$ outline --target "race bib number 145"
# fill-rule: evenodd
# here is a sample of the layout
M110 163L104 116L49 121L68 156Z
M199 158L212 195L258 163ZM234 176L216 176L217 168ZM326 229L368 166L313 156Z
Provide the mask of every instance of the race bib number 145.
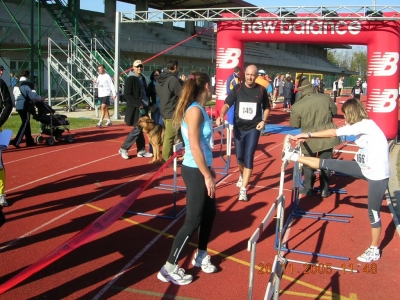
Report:
M239 105L239 117L240 119L249 120L253 120L256 115L257 107L257 103L245 102L240 102Z

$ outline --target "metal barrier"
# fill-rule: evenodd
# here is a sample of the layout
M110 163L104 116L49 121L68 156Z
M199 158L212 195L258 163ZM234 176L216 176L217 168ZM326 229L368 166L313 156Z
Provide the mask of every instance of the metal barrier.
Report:
M139 212L127 211L127 213L140 215L145 216L156 217L170 219L175 219L185 212L187 208L184 208L177 213L176 199L177 193L182 192L186 192L185 186L178 186L177 180L178 176L177 172L178 168L178 162L177 153L184 151L184 146L182 142L181 142L174 145L173 148L174 155L175 157L173 161L173 184L161 184L155 187L155 189L173 191L173 207L171 212L166 215L161 215ZM226 177L230 168L232 136L232 127L226 122L218 127L213 127L213 141L214 147L216 146L214 143L214 134L217 133L220 135L219 152L219 159L222 159L223 163L223 167L213 167L217 174L223 175L215 182L217 183ZM225 128L227 130L226 137L226 153L225 158L223 154L224 136L224 132Z
M247 250L251 252L250 263L249 283L248 288L248 300L252 299L256 252L256 246L259 238L276 213L276 226L275 247L277 254L274 259L264 299L279 299L280 283L285 268L288 263L308 264L309 265L320 266L318 263L288 259L289 258L281 256L283 252L304 254L321 257L326 257L345 260L349 260L349 258L333 255L289 249L284 244L283 240L288 226L291 222L293 218L302 217L313 218L317 220L322 220L348 223L348 220L335 219L329 217L338 217L351 218L351 215L341 214L334 214L315 212L306 212L299 210L299 188L301 185L301 166L299 162L294 162L291 199L290 208L290 213L286 222L284 220L285 203L286 199L283 194L283 190L285 175L285 171L289 162L286 161L282 163L280 176L279 195L271 207L264 219L248 241L248 245ZM356 273L356 270L344 269L342 267L328 266L333 270L346 271ZM300 148L296 149L300 152Z

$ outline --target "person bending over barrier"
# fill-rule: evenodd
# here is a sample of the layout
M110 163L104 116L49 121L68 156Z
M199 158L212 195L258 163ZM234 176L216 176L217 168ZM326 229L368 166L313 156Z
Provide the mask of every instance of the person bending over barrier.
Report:
M199 229L198 250L191 263L196 267L200 267L204 273L214 273L217 269L210 261L210 257L207 252L207 248L216 212L215 187L215 173L211 166L213 158L210 142L213 133L212 124L204 108L206 102L212 99L212 91L210 79L207 73L193 72L185 83L176 108L173 119L173 125L177 130L180 126L185 146L185 151L182 169L182 176L186 186L186 218L184 223L175 238L168 258L166 263L157 274L157 278L163 282L171 282L178 285L186 285L193 281L192 275L185 274L185 270L177 265L181 253L195 231Z
M372 242L370 247L361 255L357 259L362 262L369 262L377 260L381 257L378 246L381 230L380 209L384 194L387 188L390 174L389 167L389 149L387 139L382 131L373 120L368 119L368 114L360 101L354 98L348 100L343 104L342 109L345 119L346 125L338 129L331 129L310 133L302 133L295 136L286 136L283 151L283 161L297 161L316 169L340 172L355 177L364 179L368 181L368 212L371 225ZM294 140L297 144L311 138L318 138L340 136L348 136L355 134L356 138L355 142L359 149L355 156L355 161L351 161L330 159L322 159L311 157L303 157L296 153L290 144L290 140Z

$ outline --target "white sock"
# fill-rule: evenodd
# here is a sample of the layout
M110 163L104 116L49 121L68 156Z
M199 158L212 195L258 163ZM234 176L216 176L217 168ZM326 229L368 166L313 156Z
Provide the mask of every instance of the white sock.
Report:
M376 246L370 246L370 250L371 249L377 250L379 248Z
M167 261L165 265L164 266L168 273L171 273L175 270L176 266L177 265L172 264Z
M239 189L247 191L248 190L244 187L242 187Z

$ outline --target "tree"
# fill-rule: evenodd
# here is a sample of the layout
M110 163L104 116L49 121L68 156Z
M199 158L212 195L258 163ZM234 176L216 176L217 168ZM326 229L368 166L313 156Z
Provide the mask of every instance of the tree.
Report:
M353 57L351 65L351 70L357 72L361 77L365 78L367 73L367 55L366 51L363 51L361 50L353 53Z

